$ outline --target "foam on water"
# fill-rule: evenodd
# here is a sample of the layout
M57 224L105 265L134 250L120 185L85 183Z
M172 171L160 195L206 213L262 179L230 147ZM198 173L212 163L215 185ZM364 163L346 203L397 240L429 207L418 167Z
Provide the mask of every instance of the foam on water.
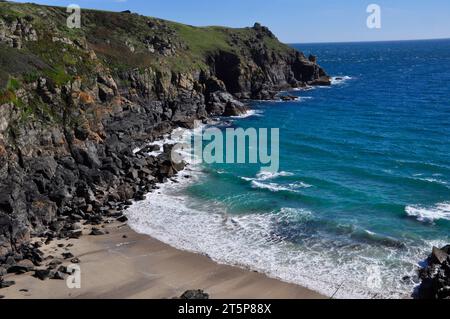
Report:
M331 80L331 84L334 85L342 84L349 80L353 79L352 77L348 76L333 76Z
M254 116L262 116L263 114L264 113L260 110L255 110L249 109L251 110L247 110L244 114L236 116L231 116L228 118L238 119L242 119Z
M290 172L280 171L282 172L272 172L263 170L259 172L256 177L257 180L268 180L278 178L278 177L293 176L294 174Z
M262 170L253 178L245 177L241 177L241 179L250 182L253 188L265 189L269 190L273 192L277 192L284 191L297 193L299 189L312 187L313 186L300 181L293 183L286 184L282 184L271 182L267 182L267 181L276 179L282 177L287 177L294 176L294 174L290 172L283 171L279 172L271 172Z
M266 183L260 182L256 180L251 181L253 189L254 188L265 189L269 190L273 192L277 192L284 191L297 193L299 188L308 188L313 186L301 182L297 183L293 183L286 185L282 185L275 183Z
M449 143L447 90L442 84L450 80L447 71L450 42L428 42L337 45L314 45L310 51L321 57L321 65L331 74L348 74L354 77L335 77L327 90L316 87L291 94L307 96L313 100L298 102L254 102L257 109L264 112L264 117L229 120L227 125L242 127L283 127L280 166L285 171L278 174L255 174L255 166L209 165L200 168L192 164L178 181L164 185L144 201L135 204L128 211L131 226L138 231L151 235L175 247L208 255L218 262L245 267L319 291L329 296L341 297L409 297L417 281L417 265L427 257L433 246L444 246L449 240L450 199L448 189L450 184ZM410 61L411 54L421 57L421 61ZM314 187L304 188L303 182L311 183ZM383 56L383 68L377 62ZM193 175L189 180L183 177L187 174ZM402 70L403 77L398 77L398 70ZM405 83L405 78L416 80Z
M147 234L176 248L207 255L217 262L255 270L288 282L296 283L330 296L336 293L335 298L382 298L407 297L414 287L414 282L401 283L402 274L412 276L415 272L415 264L432 245L421 250L414 249L398 255L394 247L381 245L375 246L362 242L357 245L336 245L333 239L322 236L315 236L304 240L302 245L294 244L286 239L278 232L279 224L308 222L314 218L313 212L290 208L283 208L280 212L268 214L228 215L225 207L218 204L196 202L185 194L183 189L202 178L203 172L191 167L185 173L193 177L160 185L159 191L149 194L146 200L134 204L127 212L130 226L137 232ZM402 267L395 267L392 262L393 258L402 263ZM365 236L379 236L371 232L367 231ZM379 284L373 286L373 281Z
M437 220L450 220L450 202L446 202L442 203L439 203L435 205L430 207L426 207L418 205L410 205L405 208L406 213L408 216L415 217L418 221L431 223Z

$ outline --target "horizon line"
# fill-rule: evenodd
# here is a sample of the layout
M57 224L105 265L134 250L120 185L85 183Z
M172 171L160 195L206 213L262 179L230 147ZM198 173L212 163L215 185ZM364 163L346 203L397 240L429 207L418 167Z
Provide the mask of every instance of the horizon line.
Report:
M450 40L450 35L449 37L429 38L409 39L377 40L367 40L345 41L333 41L301 42L283 42L288 45L299 44L347 44L368 43L376 43L397 42L405 42L426 41L433 41L446 40Z
M396 42L421 41L446 40L450 40L450 34L449 36L434 38L405 39L395 39L377 40L373 40L339 41L323 41L301 42L296 42L284 41L278 37L278 35L274 33L278 40L283 43L288 45L297 44L345 44L368 43ZM193 24L165 18L161 18L156 16L146 15L145 13L137 12L130 11L130 10L120 11L111 10L94 8L90 7L79 7L83 10L96 11L111 13L122 14L127 12L127 11L131 14L136 14L148 18L162 20L167 22L180 24L197 28L201 28L216 27L232 29L242 29L251 28L251 26L244 26L234 27L223 25L197 25ZM62 5L44 4L29 2L19 2L12 0L4 0L3 2L7 3L20 4L28 4L40 6L62 8L66 7ZM268 28L273 32L271 27Z

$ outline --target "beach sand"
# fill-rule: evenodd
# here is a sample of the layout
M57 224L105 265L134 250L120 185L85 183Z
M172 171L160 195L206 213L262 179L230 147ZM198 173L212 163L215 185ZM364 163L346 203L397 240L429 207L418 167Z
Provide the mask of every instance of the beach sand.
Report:
M175 249L148 236L138 234L125 225L115 223L107 225L103 231L107 230L109 234L98 236L83 236L79 239L55 241L41 249L55 257L61 257L66 248L57 245L74 243L68 250L80 259L81 277L81 289L68 289L65 280L40 280L28 274L20 275L7 275L4 280L14 280L17 284L0 290L0 294L7 298L139 298L170 298L177 297L187 290L194 289L203 289L214 299L256 299L260 298L279 299L320 299L326 297L300 286L269 278L262 274L230 266L217 264L208 257ZM71 261L64 261L65 266Z

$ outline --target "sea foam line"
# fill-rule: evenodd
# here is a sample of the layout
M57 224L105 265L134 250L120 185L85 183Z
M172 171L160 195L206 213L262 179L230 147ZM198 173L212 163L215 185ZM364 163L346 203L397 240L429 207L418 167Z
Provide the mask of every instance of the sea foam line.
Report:
M405 207L405 211L408 216L415 217L419 221L424 222L431 223L437 220L450 220L450 202L443 202L430 207L426 207L418 205L412 205Z
M335 76L331 78L331 84L333 85L337 85L342 84L349 80L352 80L353 78L349 76Z
M145 201L137 202L125 212L129 218L129 225L137 232L149 235L176 248L208 256L218 263L227 264L257 271L274 278L304 286L328 296L335 294L335 298L405 297L413 287L399 284L399 269L392 269L390 262L384 266L380 261L366 256L372 256L378 248L370 245L363 245L358 251L348 250L344 248L335 249L326 237L317 242L318 237L310 238L313 242L303 247L296 246L277 235L277 228L290 220L307 222L315 217L310 211L288 208L283 208L280 212L272 214L251 214L236 216L228 215L226 206L214 202L200 203L185 193L186 188L203 178L204 172L199 165L191 165L180 175L190 175L189 179L178 176L172 181L159 185L160 189L148 195ZM375 289L365 286L364 282L370 274L367 266L380 264L382 287ZM412 257L402 257L410 267L405 273L412 276L415 271L414 261L423 257L419 254ZM269 180L282 176L293 176L289 171L271 175L261 172L256 177ZM324 248L317 250L318 245Z
M308 184L300 181L294 183L284 184L280 184L272 182L266 182L268 181L276 179L280 177L285 177L294 176L294 174L290 172L283 171L279 172L271 172L262 170L254 178L244 177L240 178L244 180L250 182L253 188L264 189L271 190L269 191L276 192L285 191L297 193L299 188L309 188L313 186Z
M193 182L189 178L182 185L170 182L162 185L160 191L147 195L147 200L137 203L128 209L129 224L135 231L149 235L176 248L207 255L218 263L227 264L257 271L287 282L296 283L329 296L338 291L337 298L371 298L376 295L380 297L405 297L413 286L401 286L399 279L403 276L398 269L393 269L390 262L385 263L370 257L376 255L379 249L393 249L389 255L395 254L394 248L383 248L364 244L356 251L350 247L333 247L326 237L317 242L318 238L312 238L313 242L305 247L296 246L277 236L277 227L293 220L298 223L300 216L305 215L305 222L315 217L311 212L290 208L284 208L279 213L267 214L251 214L236 216L228 215L226 207L216 203L201 203L184 194L183 189ZM383 285L378 288L367 287L365 281L370 274L368 268L372 265L379 265L381 278ZM418 256L405 257L405 263L410 264L410 269L404 273L412 275L415 270L412 260L421 260Z

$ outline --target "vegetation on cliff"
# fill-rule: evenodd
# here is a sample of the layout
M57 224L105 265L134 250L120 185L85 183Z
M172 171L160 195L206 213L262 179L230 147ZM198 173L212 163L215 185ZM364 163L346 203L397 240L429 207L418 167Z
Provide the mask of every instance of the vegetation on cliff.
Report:
M233 29L221 27L199 28L134 14L82 10L82 24L80 29L69 29L65 23L69 15L64 8L0 2L0 264L8 262L8 268L27 258L36 266L43 262L36 247L26 244L32 236L45 243L56 237L63 238L81 236L80 223L97 225L105 218L123 218L120 214L131 198L142 199L145 193L151 191L156 182L172 176L182 168L172 164L166 154L159 158L147 157L144 152L134 154L133 148L155 139L179 126L190 127L194 120L207 120L210 116L237 115L245 111L244 99L272 99L282 89L329 83L329 78L312 57L308 59L301 53L278 41L268 29L258 24L251 28Z

